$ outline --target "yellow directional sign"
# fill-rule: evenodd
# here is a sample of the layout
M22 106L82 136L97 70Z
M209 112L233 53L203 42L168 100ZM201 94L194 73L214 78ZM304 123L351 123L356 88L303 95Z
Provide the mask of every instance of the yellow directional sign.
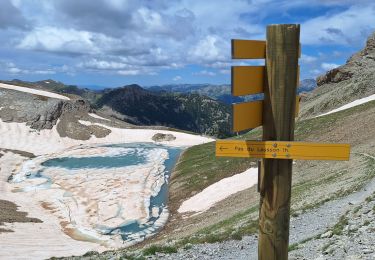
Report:
M248 102L233 104L232 107L233 114L232 121L232 132L238 132L249 129L255 128L262 125L263 121L262 116L263 105L263 101L259 100L261 101L256 101ZM298 95L296 98L296 111L295 115L297 118L299 111L299 106L300 98Z
M258 40L246 40L232 39L232 59L262 59L266 58L266 41ZM301 55L301 45L299 45L299 58Z
M232 73L231 77L232 81L232 95L235 96L249 95L253 94L262 93L264 88L265 70L265 66L232 66Z
M264 92L265 81L266 75L266 70L265 66L232 66L231 75L231 90L233 96L240 96L256 94ZM300 66L298 66L297 81L299 86L299 76Z
M264 59L266 56L266 41L252 40L238 40L234 39L233 41L232 39L232 58L235 59Z
M232 105L233 117L233 121L232 126L233 132L239 132L244 130L249 129L255 128L261 125L262 125L262 117L263 101L255 101L251 102L247 102L235 104Z
M216 143L216 156L223 157L242 157L284 159L320 160L349 160L350 152L350 145L348 144L313 143L286 141L253 141L231 140L218 140Z

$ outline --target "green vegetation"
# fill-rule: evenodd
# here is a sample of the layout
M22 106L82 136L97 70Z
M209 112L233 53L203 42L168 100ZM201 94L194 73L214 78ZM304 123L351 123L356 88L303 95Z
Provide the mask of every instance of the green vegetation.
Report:
M172 246L165 246L153 245L143 250L143 255L147 256L148 255L155 255L157 253L161 253L168 254L175 253L177 252L177 248Z
M361 205L357 206L355 209L354 207L353 213L356 213L363 207Z
M334 244L334 242L332 241L330 241L322 247L322 252L325 252L330 246Z
M345 110L320 117L308 119L301 121L297 121L295 131L296 140L304 140L310 136L311 134L319 132L323 129L330 129L337 121L350 115L357 114L361 112L369 109L375 106L375 101L371 101L364 104Z
M256 218L252 219L248 217L257 211L259 207L253 207L236 214L229 218L217 223L202 229L201 231L190 237L187 237L177 241L174 245L177 248L186 247L191 247L192 244L213 243L220 242L231 239L238 240L242 240L243 235L248 235L253 234L258 232L258 219Z
M345 214L341 216L338 222L334 225L332 229L332 233L335 235L341 235L346 225L348 225L348 218L344 215L348 214L346 212Z
M295 250L299 248L299 243L294 243L288 246L288 250L289 252Z
M314 239L316 239L320 238L320 234L312 237L310 237L305 239L298 243L296 243L289 245L288 250L289 252L295 250L299 248L299 246L300 246Z

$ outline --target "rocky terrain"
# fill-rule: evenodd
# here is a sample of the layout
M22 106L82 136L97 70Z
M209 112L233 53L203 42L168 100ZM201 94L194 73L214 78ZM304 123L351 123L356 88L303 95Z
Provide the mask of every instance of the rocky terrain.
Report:
M365 48L364 49L353 55L347 60L346 64L331 70L317 78L317 87L305 100L300 114L304 118L311 117L348 103L355 100L375 94L375 75L374 71L375 63L375 33L368 38Z
M57 129L61 137L69 137L74 139L83 140L89 139L92 134L98 137L103 137L109 134L110 130L96 125L88 126L80 124L78 120L87 120L119 127L124 127L127 125L118 120L113 122L92 117L88 114L93 111L88 101L80 97L75 96L69 100L65 100L34 94L31 95L23 92L0 88L0 102L1 106L0 113L0 119L4 122L9 122L26 123L30 128L38 131L44 129L52 129L53 126L57 125Z

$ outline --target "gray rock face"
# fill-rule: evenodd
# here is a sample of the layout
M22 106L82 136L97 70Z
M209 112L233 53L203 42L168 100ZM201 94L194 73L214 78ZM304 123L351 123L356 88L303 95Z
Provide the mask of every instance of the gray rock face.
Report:
M300 115L305 118L314 116L331 110L358 99L369 96L375 93L375 33L368 38L365 48L351 56L344 65L331 70L317 78L317 88L307 96L302 105Z
M56 124L58 119L64 114L81 113L86 113L90 111L90 106L88 102L82 99L72 100L62 100L36 95L5 89L0 89L0 118L5 122L15 122L22 123L26 122L31 128L39 130L44 129L51 129Z

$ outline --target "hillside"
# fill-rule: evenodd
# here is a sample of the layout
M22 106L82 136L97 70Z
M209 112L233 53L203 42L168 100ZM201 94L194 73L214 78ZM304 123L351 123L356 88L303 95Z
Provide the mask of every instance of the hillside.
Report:
M1 82L7 84L15 85L17 86L21 86L49 91L56 93L59 93L67 95L74 95L83 98L87 100L93 105L101 95L101 91L97 91L91 90L87 88L81 88L74 85L67 85L61 82L55 81L51 79L44 80L40 81L31 82L14 79L10 81L0 81Z
M317 88L305 99L301 112L301 116L305 118L314 116L341 106L355 100L375 94L375 75L374 71L375 63L375 33L368 38L365 48L350 57L345 64L337 68L331 70L317 78Z
M207 135L223 137L230 135L229 121L230 111L230 107L207 97L201 96L197 94L182 94L155 92L144 89L137 85L130 85L121 88L117 88L106 92L98 101L96 105L102 113L121 119L132 124L141 125L158 125L165 126L201 133Z
M375 204L375 162L373 148L375 144L375 122L372 118L375 113L375 100L357 107L322 117L299 121L296 126L296 141L351 143L351 158L349 162L331 161L296 161L293 170L293 178L291 212L291 254L296 257L309 256L313 259L321 255L327 255L329 259L342 259L344 252L340 246L346 239L348 225L344 223L346 214L357 214L363 210L371 216L375 213L369 205ZM165 228L154 238L134 248L100 254L97 258L128 256L138 256L157 252L154 259L180 259L192 256L210 259L225 259L236 256L235 259L256 259L257 245L257 224L259 197L255 186L237 193L215 204L210 210L197 214L181 214L176 211L183 201L223 178L232 176L256 165L256 160L236 158L215 158L214 142L189 148L183 155L176 167L170 185L170 203L171 217ZM371 248L374 241L363 237L375 224L371 219L348 220L354 225L350 234L363 244L347 242L344 246L353 248L353 254L357 256L362 255L361 246ZM244 139L259 139L261 132L259 128L237 138ZM154 243L158 244L148 250L149 245ZM334 233L324 236L329 231ZM178 250L177 254L169 254ZM351 124L355 119L356 125Z

